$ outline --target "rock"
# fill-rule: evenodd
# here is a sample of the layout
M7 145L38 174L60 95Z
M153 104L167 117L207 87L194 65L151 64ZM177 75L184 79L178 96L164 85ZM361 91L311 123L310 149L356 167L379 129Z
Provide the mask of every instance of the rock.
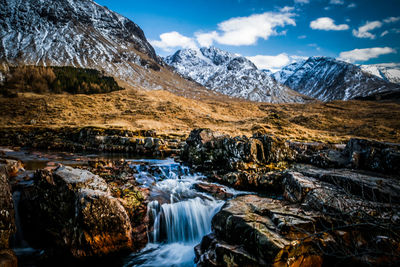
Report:
M360 197L366 200L387 203L400 204L400 182L395 176L387 176L375 173L363 173L359 171L344 169L320 169L310 166L302 166L297 168L299 172L306 176L315 178L319 181L328 183L344 189L349 194Z
M228 185L240 190L250 190L258 192L279 194L282 193L282 184L283 174L280 172L254 173L242 172L230 172L222 175L214 174L210 177L219 183Z
M17 260L14 252L9 249L9 243L12 236L16 231L15 219L14 212L14 206L12 197L11 188L9 181L10 176L14 175L18 170L20 163L16 161L12 160L6 160L0 159L0 266L9 267L18 267Z
M18 265L18 261L16 256L13 250L9 249L1 250L0 248L0 266L3 267L17 267Z
M89 171L60 166L52 172L44 170L35 172L34 183L32 188L23 192L23 198L20 205L23 226L25 230L27 240L36 246L43 247L55 246L68 252L73 256L77 258L106 255L124 250L133 250L136 241L141 243L134 234L129 216L122 202L113 196L109 187L103 179Z
M209 261L215 263L216 266L244 266L263 266L270 265L275 259L280 251L291 245L292 240L303 238L317 230L318 223L323 220L323 216L316 212L308 212L295 205L268 198L264 198L253 195L240 196L227 202L215 216L212 221L212 226L215 234L204 237L199 247L196 247L197 261L205 265Z
M348 161L353 168L368 170L385 173L394 174L399 178L400 170L400 144L396 144L369 140L356 138L351 138L347 144L345 152L347 156Z
M207 183L203 183L199 182L201 183L195 183L194 186L195 189L201 192L204 192L209 194L218 199L222 199L224 200L232 197L234 195L233 194L226 191L226 190L227 189L220 185Z
M14 234L16 230L15 226L14 213L14 207L9 179L10 175L14 172L14 168L19 162L12 160L0 160L0 249L8 249L10 237Z

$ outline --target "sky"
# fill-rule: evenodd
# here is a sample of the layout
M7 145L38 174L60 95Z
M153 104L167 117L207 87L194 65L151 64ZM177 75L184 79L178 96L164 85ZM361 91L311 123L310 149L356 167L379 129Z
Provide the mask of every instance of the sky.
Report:
M230 52L239 54L250 59L260 68L275 71L295 61L312 56L327 56L357 64L400 63L400 0L185 0L148 0L144 1L130 0L94 0L98 3L130 19L142 28L147 38L160 56L170 55L182 48L197 48L211 45Z

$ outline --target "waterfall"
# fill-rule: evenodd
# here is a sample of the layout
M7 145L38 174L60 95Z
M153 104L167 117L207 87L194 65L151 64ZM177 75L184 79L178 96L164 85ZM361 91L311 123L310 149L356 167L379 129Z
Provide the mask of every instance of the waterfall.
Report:
M202 176L191 174L186 168L176 163L170 163L170 166L158 166L160 171L153 171L157 176L158 181L151 190L161 199L151 201L148 205L148 215L153 223L153 230L149 234L149 243L146 248L139 253L133 255L125 264L125 266L194 266L194 246L201 242L202 237L211 232L211 220L215 213L220 209L224 202L198 192L193 189L193 184ZM144 167L140 167L139 176L149 175L145 173ZM164 197L160 197L161 193Z

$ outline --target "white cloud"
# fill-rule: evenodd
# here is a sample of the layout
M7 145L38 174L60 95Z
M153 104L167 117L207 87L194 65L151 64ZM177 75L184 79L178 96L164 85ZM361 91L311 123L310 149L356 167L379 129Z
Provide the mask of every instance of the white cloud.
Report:
M385 31L381 33L380 37L382 37L388 34L390 32L386 30Z
M308 37L305 35L302 35L298 36L298 39L305 39Z
M282 53L274 56L268 55L258 55L246 58L248 59L254 63L259 69L266 69L271 71L274 72L278 71L283 67L289 64L304 58L303 57L295 56L290 56L285 53Z
M355 8L357 5L355 3L351 3L346 7L351 8Z
M153 45L153 46L161 49L167 52L170 52L177 48L195 48L197 47L195 42L192 38L184 36L179 33L175 31L171 32L167 32L160 35L160 40L155 40L149 42Z
M293 18L296 14L288 12L266 12L261 14L256 14L246 17L242 17L232 18L218 24L219 31L208 32L204 33L196 33L196 38L199 43L211 45L214 41L220 44L236 46L245 45L252 45L256 43L259 38L266 40L271 36L280 35L276 30L277 27L283 27L287 25L291 25L296 26L295 20Z
M286 6L282 8L278 11L283 12L290 12L294 10L294 7L293 7Z
M315 20L310 23L310 26L312 29L325 30L327 31L332 30L338 31L345 30L349 29L349 26L346 24L335 25L334 20L328 17L322 17Z
M393 23L399 21L400 21L400 17L389 17L385 19L384 18L383 22L388 23Z
M372 58L376 58L382 55L394 53L397 51L392 48L388 47L373 47L375 48L356 49L349 51L341 52L338 59L353 63L356 61L366 61Z
M200 46L204 47L208 47L212 45L214 41L218 36L218 33L215 31L211 32L204 33L200 32L195 33L195 36L197 41L200 45Z
M306 4L307 4L311 1L307 0L294 0L295 3Z
M353 34L355 37L362 38L366 38L375 39L376 37L376 35L369 32L369 31L382 27L382 22L378 21L371 21L373 22L368 22L364 25L358 28L358 30L353 29Z
M330 0L330 4L341 5L343 5L344 4L344 0Z

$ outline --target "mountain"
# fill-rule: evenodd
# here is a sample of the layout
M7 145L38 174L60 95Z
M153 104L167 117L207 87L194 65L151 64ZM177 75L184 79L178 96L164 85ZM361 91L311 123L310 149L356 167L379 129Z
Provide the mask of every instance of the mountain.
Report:
M114 77L125 84L147 89L165 89L183 95L191 94L193 95L210 94L209 90L200 87L193 82L189 82L173 72L156 54L140 27L130 20L90 0L0 0L0 66L9 65L19 65L70 66L86 68L94 68Z
M258 69L251 61L245 58L219 49L214 47L205 47L198 49L187 49L179 50L174 54L165 58L164 61L182 75L195 81L214 91L234 97L238 97L254 101L275 103L292 102L304 102L307 98L283 85L279 84L269 73Z
M400 84L400 63L383 63L385 64L380 64L362 65L360 66L363 71L374 75L379 77L384 80L394 83Z
M286 85L297 92L325 101L336 100L346 100L363 97L383 92L400 91L400 86L389 82L369 73L365 72L358 66L328 57L310 57L309 59L291 64L285 67L280 71L272 75L276 80Z

